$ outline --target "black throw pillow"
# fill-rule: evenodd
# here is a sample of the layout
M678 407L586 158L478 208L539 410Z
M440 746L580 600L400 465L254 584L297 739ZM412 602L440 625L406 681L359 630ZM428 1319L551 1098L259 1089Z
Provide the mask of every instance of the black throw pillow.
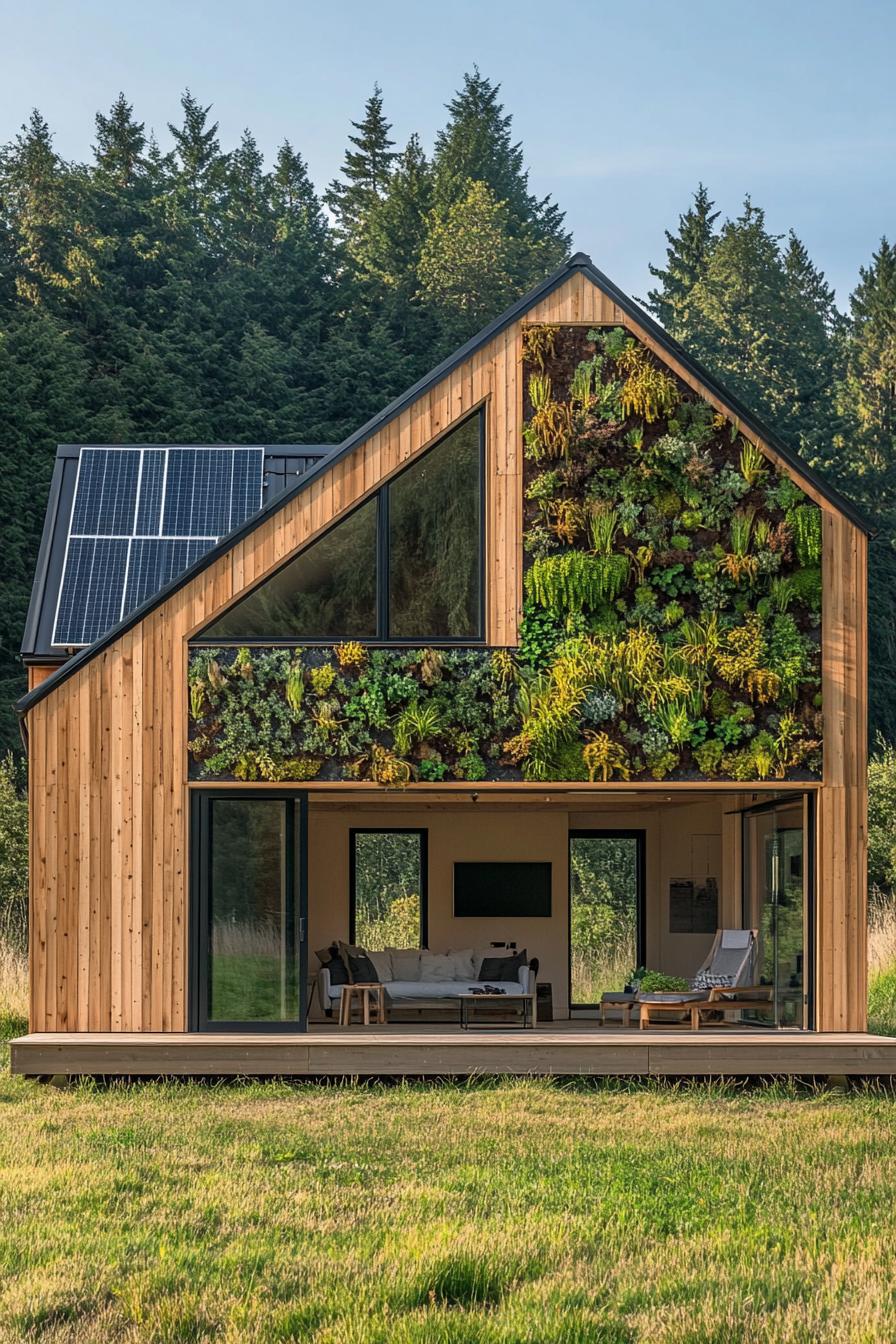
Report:
M332 956L327 964L327 969L329 972L332 985L343 985L349 983L349 976L348 971L341 957L337 954Z
M500 963L501 972L498 978L502 981L519 981L521 969L528 964L527 950L524 950L513 956L504 958Z
M349 972L354 983L379 983L379 977L373 963L366 955L360 953L354 956L349 954L348 958L349 964Z
M492 957L484 957L479 970L478 981L507 981L518 980L518 973L519 967L527 962L527 956L525 951L516 956Z

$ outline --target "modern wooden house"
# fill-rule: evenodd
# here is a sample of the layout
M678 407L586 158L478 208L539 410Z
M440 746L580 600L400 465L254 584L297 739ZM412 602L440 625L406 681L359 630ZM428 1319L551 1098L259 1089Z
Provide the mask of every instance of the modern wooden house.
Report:
M98 446L60 449L24 650L32 688L19 705L31 763L31 1034L13 1045L13 1068L24 1073L467 1073L480 1070L602 1073L892 1073L896 1044L866 1035L866 528L852 508L580 254L341 444L329 448ZM524 951L551 992L552 1020L512 1035L502 1021L478 1037L461 1030L450 996L428 1015L411 999L388 1025L338 1027L316 953L340 942L367 946L380 980L400 979L396 949L429 949L432 976L445 979L448 955L474 957L466 978L479 977L483 950ZM691 978L722 929L753 931L757 1008L641 1029L597 1020L602 994L622 989L636 967Z

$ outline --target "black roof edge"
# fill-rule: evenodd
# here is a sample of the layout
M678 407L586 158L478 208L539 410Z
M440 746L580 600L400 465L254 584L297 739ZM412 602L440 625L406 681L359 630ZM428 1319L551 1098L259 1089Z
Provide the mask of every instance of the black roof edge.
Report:
M21 716L146 616L290 502L361 443L400 414L402 410L455 369L500 332L560 285L573 271L581 270L693 376L722 401L731 412L837 509L869 536L875 531L854 506L795 453L780 442L776 435L715 381L712 375L682 349L652 317L595 266L588 255L579 251L495 319L326 454L289 489L274 498L211 549L92 644L70 658L38 686L15 702ZM265 445L268 449L288 445Z
M22 650L35 647L47 580L49 560L59 512L64 468L62 460L65 455L60 445L57 450L50 482L50 488L36 564L35 578L31 593L22 636Z

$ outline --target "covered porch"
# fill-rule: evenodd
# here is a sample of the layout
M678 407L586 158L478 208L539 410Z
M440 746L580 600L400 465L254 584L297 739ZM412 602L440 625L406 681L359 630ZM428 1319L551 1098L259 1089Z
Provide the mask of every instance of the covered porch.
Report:
M199 1032L275 1032L323 1026L332 1037L345 979L384 983L389 1032L455 1033L460 1021L453 989L408 982L463 975L437 964L466 955L466 979L486 984L502 973L494 958L513 957L537 969L539 1030L568 1023L594 1033L603 994L622 991L646 970L682 990L705 963L719 929L756 931L749 972L736 983L762 987L755 1009L729 1014L722 1030L811 1030L817 977L813 949L815 852L814 795L810 786L788 785L746 790L710 785L563 786L522 784L392 790L341 784L301 791L268 786L195 788L190 854L194 880L189 967L192 1023ZM348 968L346 947L365 949L371 960Z

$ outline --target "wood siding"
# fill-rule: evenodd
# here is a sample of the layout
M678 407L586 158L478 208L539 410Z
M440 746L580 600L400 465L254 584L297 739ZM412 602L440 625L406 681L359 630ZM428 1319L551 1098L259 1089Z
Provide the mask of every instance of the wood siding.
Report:
M867 538L843 516L827 511L823 520L823 609L822 689L824 716L824 781L817 797L817 904L816 931L817 1027L822 1030L864 1030L867 1024L867 629Z
M188 826L186 642L248 587L263 578L480 404L487 412L487 642L496 645L515 644L522 589L521 322L515 322L311 484L307 489L32 707L28 715L32 849L31 884L31 1026L33 1031L183 1031L187 1025ZM819 806L821 871L818 926L820 1024L857 1029L864 1023L864 738L864 537L803 482L825 512L825 696L831 695L825 785ZM526 314L526 322L625 324L650 345L646 334L580 272ZM707 391L678 371L703 396Z

